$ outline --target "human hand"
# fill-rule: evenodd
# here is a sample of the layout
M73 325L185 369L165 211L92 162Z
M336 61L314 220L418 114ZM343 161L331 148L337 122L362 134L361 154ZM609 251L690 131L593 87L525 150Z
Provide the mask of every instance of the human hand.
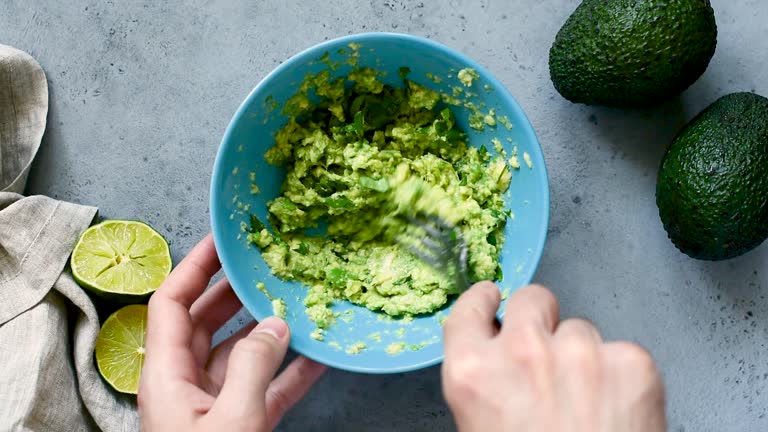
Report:
M499 288L490 282L477 284L460 297L444 326L445 359L442 369L444 393L460 431L573 432L661 432L666 430L663 386L653 360L643 348L628 342L604 342L596 328L587 321L576 319L559 321L559 306L553 294L544 287L532 285L519 290L507 300L503 324L499 330L494 319L500 302Z
M240 309L241 304L225 278L203 293L211 278L220 268L212 238L209 234L181 262L152 297L149 304L145 362L141 376L138 400L142 429L146 431L265 431L273 429L286 411L298 402L324 372L326 367L303 357L296 358L280 375L273 379L285 356L290 338L289 328L283 320L273 317L244 328L211 351L211 335Z

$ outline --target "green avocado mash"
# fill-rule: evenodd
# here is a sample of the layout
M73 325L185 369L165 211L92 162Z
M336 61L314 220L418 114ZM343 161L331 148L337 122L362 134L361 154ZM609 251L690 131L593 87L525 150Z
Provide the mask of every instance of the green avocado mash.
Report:
M457 126L443 95L407 79L408 68L401 68L402 88L384 85L379 71L358 67L345 78L332 78L327 70L307 77L296 94L287 101L283 111L290 119L275 135L275 145L264 154L268 163L286 167L287 173L280 196L268 203L270 229L252 216L248 240L262 250L262 255L274 274L286 280L298 280L310 287L305 301L308 316L321 328L327 328L337 318L328 306L337 300L346 300L394 316L430 313L443 306L458 289L447 276L427 266L397 243L396 238L409 230L408 215L436 215L460 229L467 243L469 275L472 280L496 279L499 272L498 259L503 240L503 228L507 219L502 194L509 188L511 173L505 158L467 145L465 135ZM465 82L475 76L466 71ZM318 229L327 225L327 232Z
M387 354L394 355L401 353L405 348L407 343L403 342L393 342L387 346L385 350Z
M457 75L458 78L465 86L469 87L473 85L473 81L479 79L479 75L474 69L466 68L459 71Z

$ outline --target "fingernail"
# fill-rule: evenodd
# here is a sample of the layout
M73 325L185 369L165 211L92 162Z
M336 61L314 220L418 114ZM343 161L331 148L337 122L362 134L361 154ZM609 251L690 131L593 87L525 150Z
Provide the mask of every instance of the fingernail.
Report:
M288 331L288 327L286 323L282 319L275 317L268 317L257 325L255 332L268 334L280 340L286 335Z
M490 281L482 281L474 284L470 289L480 290L484 290L489 291L492 295L496 296L500 296L501 291L499 286L494 283Z
M492 289L499 290L498 286L494 283L490 281L481 281L476 283L472 286L481 289Z

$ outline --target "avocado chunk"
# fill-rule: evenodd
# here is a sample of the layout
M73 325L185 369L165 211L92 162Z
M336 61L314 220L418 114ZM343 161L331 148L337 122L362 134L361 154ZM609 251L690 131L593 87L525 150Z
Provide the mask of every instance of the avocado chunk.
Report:
M551 78L556 89L564 97L572 102L619 108L635 108L656 105L683 92L704 73L715 51L717 31L714 12L708 0L583 0L558 33L550 51L549 63Z
M691 257L706 260L723 260L738 256L756 247L768 237L768 99L752 93L734 93L720 98L685 126L672 143L663 159L657 181L656 199L661 219L670 238L677 248Z

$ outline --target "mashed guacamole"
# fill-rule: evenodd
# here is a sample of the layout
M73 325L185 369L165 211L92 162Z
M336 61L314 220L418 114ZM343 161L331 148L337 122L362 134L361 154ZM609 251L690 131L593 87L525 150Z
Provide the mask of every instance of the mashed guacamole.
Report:
M467 243L469 275L472 280L497 279L498 259L503 240L502 230L507 219L502 196L510 185L511 173L505 158L467 145L466 138L440 94L407 79L408 69L401 68L402 87L393 87L383 84L380 71L360 67L344 78L332 78L327 71L307 77L296 94L285 103L284 112L290 119L275 135L275 145L264 154L267 162L288 169L281 195L268 204L270 228L252 216L248 241L258 246L273 273L283 279L300 281L309 287L305 303L308 316L321 328L327 328L336 318L328 307L336 300L345 300L394 316L430 313L443 306L451 295L459 293L449 277L430 268L398 244L396 238L408 230L407 215L437 215L460 229Z

